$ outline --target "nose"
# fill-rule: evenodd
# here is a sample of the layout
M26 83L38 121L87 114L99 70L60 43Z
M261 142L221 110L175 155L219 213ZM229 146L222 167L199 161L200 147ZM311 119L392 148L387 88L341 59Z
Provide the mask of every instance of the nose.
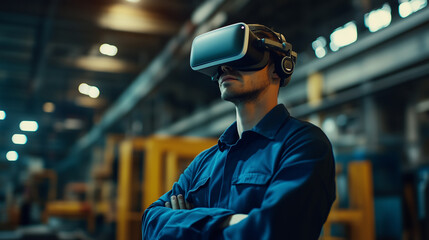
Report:
M227 74L232 74L237 75L237 74L233 68L227 65L222 65L217 67L217 71L215 73L211 78L212 81L219 81L222 75Z
M226 72L232 72L233 70L232 68L226 65L222 65L218 67L217 71L212 77L212 81L218 81L220 79L221 75L225 73Z
M223 65L220 67L222 72L231 72L233 70L230 66L224 65Z

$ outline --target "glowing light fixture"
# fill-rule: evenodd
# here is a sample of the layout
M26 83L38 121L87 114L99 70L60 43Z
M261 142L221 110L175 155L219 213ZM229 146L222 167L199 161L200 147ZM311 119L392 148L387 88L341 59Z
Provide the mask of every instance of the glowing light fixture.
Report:
M6 112L2 110L0 110L0 120L4 120L6 117Z
M34 132L38 130L38 123L35 121L21 121L19 125L20 129L23 131Z
M97 98L99 96L100 92L98 88L94 86L91 86L89 89L88 95L92 98Z
M84 127L84 124L82 120L78 119L68 118L63 123L63 127L66 129L71 130L75 130L80 129Z
M55 111L55 107L54 103L50 102L45 102L47 103L44 103L43 107L43 111L49 113L53 112Z
M87 95L92 98L97 98L100 94L100 92L98 88L94 86L91 86L85 83L81 83L78 88L79 92L85 95Z
M100 53L101 53L108 56L115 56L117 54L118 50L118 48L116 46L105 43L101 45L99 49Z
M18 153L15 151L8 151L6 154L6 159L9 161L16 161L18 158Z
M88 95L90 86L89 85L85 83L81 83L78 88L79 92L85 95Z
M369 29L370 32L375 32L390 25L392 18L390 5L386 3L387 4L384 4L382 8L375 10L374 10L369 13L365 14L364 18L364 22L365 26Z
M330 36L330 47L332 51L336 51L340 48L351 44L357 40L357 27L355 23L353 22L349 22L343 26L336 29Z
M136 3L140 2L140 0L126 0L127 2Z
M327 51L326 46L327 42L325 38L323 37L318 37L314 42L313 40L312 47L315 52L316 57L318 58L322 58L326 55Z
M403 18L407 17L413 13L413 12L410 2L404 2L400 4L398 9L399 13L399 15Z
M410 15L418 11L427 6L427 0L399 0L399 9L398 7L399 15L403 18L407 17Z
M14 134L12 137L12 141L14 144L18 144L22 145L27 143L27 139L26 135L22 134Z

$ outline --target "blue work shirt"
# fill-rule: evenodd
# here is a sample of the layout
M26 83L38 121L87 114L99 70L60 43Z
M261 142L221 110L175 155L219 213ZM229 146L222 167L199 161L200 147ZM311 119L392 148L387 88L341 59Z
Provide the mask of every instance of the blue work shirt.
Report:
M239 139L236 123L232 124L222 135L216 145L198 155L180 177L171 190L145 210L142 219L142 239L149 239L304 239L317 239L335 198L335 170L331 144L325 135L318 127L291 117L283 105L277 105L251 130L243 132ZM186 200L195 206L190 210L173 210L164 206L165 202L170 201L170 196L183 194ZM234 225L221 229L220 225L229 216L237 213L248 214L247 218Z

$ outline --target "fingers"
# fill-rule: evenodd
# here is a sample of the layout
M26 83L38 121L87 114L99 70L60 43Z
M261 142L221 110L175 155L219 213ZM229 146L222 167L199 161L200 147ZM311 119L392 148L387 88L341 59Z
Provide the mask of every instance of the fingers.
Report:
M172 195L170 199L171 201L172 209L174 210L179 209L178 200L177 202L177 197L174 195Z
M170 208L174 210L181 209L186 209L188 210L194 208L193 204L190 203L185 200L182 194L178 194L180 195L172 195L170 199L172 201L170 202L166 202L164 206Z
M192 209L191 204L189 202L185 201L185 205L186 209L189 209L187 210Z
M177 197L178 201L178 205L180 209L188 209L185 204L185 202L184 198L182 194L179 194Z

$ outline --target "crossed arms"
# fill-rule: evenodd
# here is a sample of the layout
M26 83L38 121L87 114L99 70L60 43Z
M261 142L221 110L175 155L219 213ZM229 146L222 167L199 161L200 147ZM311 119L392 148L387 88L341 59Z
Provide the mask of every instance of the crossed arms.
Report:
M181 176L178 182L174 184L173 189L164 195L144 212L142 219L142 239L292 239L317 239L335 197L334 163L329 143L308 139L304 139L297 143L299 146L286 151L279 164L280 166L270 180L260 206L247 213L237 212L231 209L211 207L192 206L187 200L191 199L189 192L200 159L196 158Z
M179 196L172 195L170 199L172 201L170 202L165 202L165 207L175 210L189 210L193 208L193 205L185 200L182 194L177 195ZM233 214L229 216L220 224L220 229L227 228L225 227L231 226L238 223L242 220L246 218L247 218L248 214Z

